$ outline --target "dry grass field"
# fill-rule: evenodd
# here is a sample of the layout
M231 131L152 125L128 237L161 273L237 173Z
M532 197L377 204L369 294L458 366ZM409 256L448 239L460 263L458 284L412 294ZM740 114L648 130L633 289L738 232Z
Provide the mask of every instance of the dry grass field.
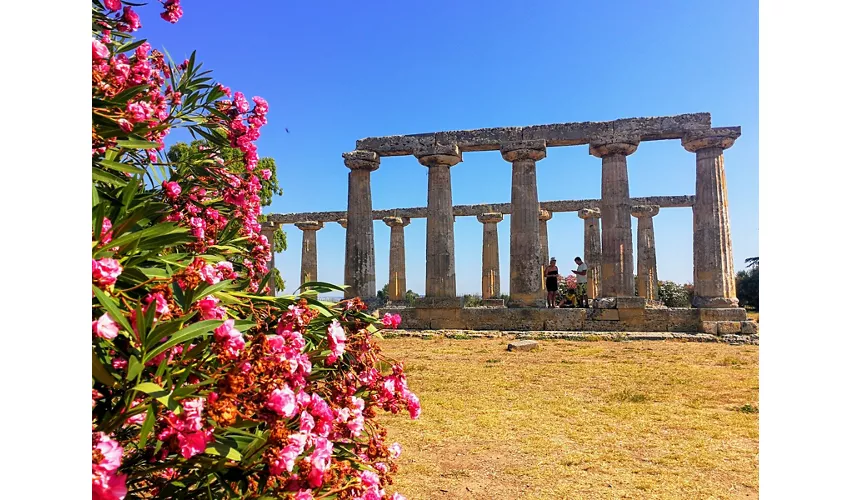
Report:
M380 417L389 430L389 441L399 440L404 448L396 481L387 491L400 491L411 500L464 498L487 499L540 498L596 499L600 498L683 498L692 499L759 498L758 347L664 341L624 342L588 342L542 341L540 350L529 352L506 352L507 339L466 340L397 338L381 341L385 354L405 362L410 387L422 399L422 417L415 422L402 415Z

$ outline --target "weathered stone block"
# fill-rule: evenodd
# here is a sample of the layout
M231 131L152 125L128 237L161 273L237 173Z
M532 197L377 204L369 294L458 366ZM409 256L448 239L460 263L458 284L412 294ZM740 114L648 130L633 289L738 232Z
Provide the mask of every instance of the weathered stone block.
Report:
M700 331L699 311L697 309L689 308L668 308L668 326L667 330L673 332L695 332Z
M418 308L461 308L463 305L463 299L458 297L420 297L415 300L414 305Z
M663 340L672 339L673 335L668 332L658 332L649 331L645 332L641 332L637 333L633 332L626 333L626 338L629 340Z
M619 320L628 324L633 325L640 331L644 331L645 321L645 309L622 309L618 307L617 311L619 315Z
M717 321L717 334L720 335L734 334L741 333L741 321Z
M646 299L642 297L616 297L616 309L644 309L646 306Z
M708 334L717 335L717 322L709 321L702 321L701 323L700 332Z
M507 351L529 351L537 349L539 347L538 342L531 340L518 340L509 343L507 347Z
M656 332L667 332L668 330L669 310L665 308L659 309L646 309L644 312L644 321L645 331Z
M591 309L590 319L597 321L619 321L620 317L619 311L616 309Z
M754 321L745 321L741 323L741 333L749 335L758 334L759 330L758 324Z
M699 316L702 321L746 321L747 318L745 309L741 308L704 308L699 310Z
M593 300L592 304L593 308L604 309L611 309L616 308L617 304L617 298L611 297L601 297Z
M586 319L586 309L578 308L580 309L556 309L542 310L544 321L543 329L547 331L575 331L583 329Z
M482 300L482 305L486 307L501 308L505 308L505 303L504 299L499 299L490 298Z
M522 140L522 129L519 127L500 127L496 128L488 128L472 130L439 132L435 134L435 139L437 144L457 144L461 151L477 151L498 150L503 143L512 142Z

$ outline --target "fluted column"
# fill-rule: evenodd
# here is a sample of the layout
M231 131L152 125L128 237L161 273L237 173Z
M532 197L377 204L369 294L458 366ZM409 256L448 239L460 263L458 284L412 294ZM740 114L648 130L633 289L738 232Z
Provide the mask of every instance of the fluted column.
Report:
M601 280L598 292L600 297L634 297L634 272L631 221L631 208L626 157L636 151L639 141L638 137L620 137L590 141L590 154L602 159L602 195L600 207L602 223L602 247Z
M350 170L349 179L346 241L345 284L349 286L345 291L345 298L360 297L366 299L376 297L375 274L374 238L372 212L371 189L371 173L379 168L380 159L375 152L357 150L343 154L345 164Z
M503 220L503 214L496 212L492 212L482 214L477 216L478 221L483 224L482 274L482 299L497 298L500 294L500 271L498 241L498 233L497 224Z
M391 228L390 241L389 264L389 301L403 301L407 290L406 285L405 246L404 231L404 227L410 223L410 218L406 217L384 217L382 221Z
M271 222L263 222L261 225L261 234L266 237L270 251L271 260L268 263L269 272L272 272L275 268L275 257L274 234L277 227L275 223ZM276 296L276 285L274 276L271 276L268 282L269 291L268 296Z
M548 264L549 256L548 233L548 221L552 219L552 214L547 210L541 209L539 212L539 228L540 250L540 260L541 266L545 266Z
M587 295L589 299L597 298L598 294L600 280L602 252L600 230L599 224L601 215L600 209L595 208L589 209L581 209L578 213L579 218L584 219L584 252L583 259L587 266Z
M655 243L653 217L659 213L660 207L656 205L637 205L632 208L632 215L638 219L637 244L637 288L638 296L643 297L648 300L659 300L659 295Z
M539 205L536 176L536 162L546 157L545 140L533 140L502 144L501 153L504 159L512 163L511 214L510 232L510 306L516 307L531 306L543 306L544 296L540 244Z
M454 220L453 213L450 168L463 160L456 145L437 145L437 146L417 151L416 156L420 163L428 168L428 191L426 245L426 298L456 298L456 285L454 247Z
M294 224L295 226L303 231L302 244L301 269L301 284L309 282L317 281L317 260L316 237L317 231L323 227L323 223L314 221L305 221Z
M741 133L740 127L727 127L689 132L681 141L685 149L696 154L696 178L695 203L693 207L694 307L739 307L736 292L730 226L728 212L728 200L723 151L732 146Z

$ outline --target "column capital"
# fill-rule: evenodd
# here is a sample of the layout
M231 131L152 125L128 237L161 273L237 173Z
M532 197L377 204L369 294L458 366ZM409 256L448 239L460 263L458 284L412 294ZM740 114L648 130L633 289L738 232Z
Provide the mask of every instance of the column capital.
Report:
M478 221L485 224L488 223L497 223L503 221L503 214L498 212L486 212L488 213L483 213L477 216Z
M446 166L451 167L462 161L462 154L459 150L457 144L436 144L432 146L418 148L414 153L414 155L422 165L427 167L442 166Z
M586 219L599 218L601 217L601 211L597 208L583 208L578 211L578 217L582 219Z
M736 127L724 127L689 131L681 140L682 146L689 152L696 152L702 149L717 147L722 149L726 149L732 146L737 138L741 136L741 126Z
M660 210L660 206L656 205L636 205L631 207L631 215L637 218L651 218L657 215Z
M382 219L385 224L390 227L402 227L407 226L410 222L410 217L401 217L389 216Z
M542 139L534 140L519 141L502 144L500 150L504 160L511 162L521 160L528 160L539 161L546 157L546 142Z
M316 231L323 228L323 222L311 221L301 221L303 222L298 222L294 224L297 228L303 231Z
M347 229L348 218L342 218L335 221L341 226L346 229Z
M550 211L544 209L540 209L539 213L539 217L538 217L540 221L547 221L552 219L552 215Z
M270 221L266 221L261 223L261 232L263 233L268 232L272 232L278 227L275 223Z
M356 151L347 152L342 154L346 167L352 170L359 170L374 171L379 168L380 158L375 152L363 150L354 150Z
M589 144L589 154L599 158L611 155L619 154L627 156L635 152L640 142L640 136L631 134L613 134L611 135L599 136L592 138Z

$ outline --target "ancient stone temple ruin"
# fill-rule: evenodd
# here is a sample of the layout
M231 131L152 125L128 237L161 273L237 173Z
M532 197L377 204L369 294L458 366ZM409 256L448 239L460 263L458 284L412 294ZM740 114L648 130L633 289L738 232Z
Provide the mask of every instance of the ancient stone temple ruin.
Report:
M712 127L710 113L699 113L674 116L456 131L359 139L355 150L341 155L349 170L348 211L269 215L265 230L270 231L279 224L293 224L303 231L301 282L317 281L316 232L327 222L337 222L346 228L345 275L346 297L359 296L368 299L376 295L373 221L381 220L391 227L389 282L390 307L398 307L405 328L507 329L512 330L669 331L717 333L755 333L756 325L748 320L736 297L723 153L741 135L741 127ZM590 309L545 309L543 268L548 258L547 221L560 212L575 212L584 222L584 258L588 265L588 294L593 301ZM658 293L653 218L665 208L690 208L693 212L694 308L655 308ZM641 142L676 139L696 157L695 195L630 198L626 157L636 153ZM546 158L547 148L588 145L589 154L601 159L601 199L545 201L538 200L536 163ZM464 153L498 150L512 169L511 203L472 205L452 205L451 168L462 162ZM428 170L428 207L372 210L371 175L379 170L381 157L412 155ZM487 308L464 308L456 292L454 217L476 217L482 224L482 292ZM404 229L411 218L427 218L425 295L412 308L400 305L406 290ZM505 214L510 214L510 287L508 304L496 298L501 294L497 229ZM633 255L632 218L637 219L637 256Z

